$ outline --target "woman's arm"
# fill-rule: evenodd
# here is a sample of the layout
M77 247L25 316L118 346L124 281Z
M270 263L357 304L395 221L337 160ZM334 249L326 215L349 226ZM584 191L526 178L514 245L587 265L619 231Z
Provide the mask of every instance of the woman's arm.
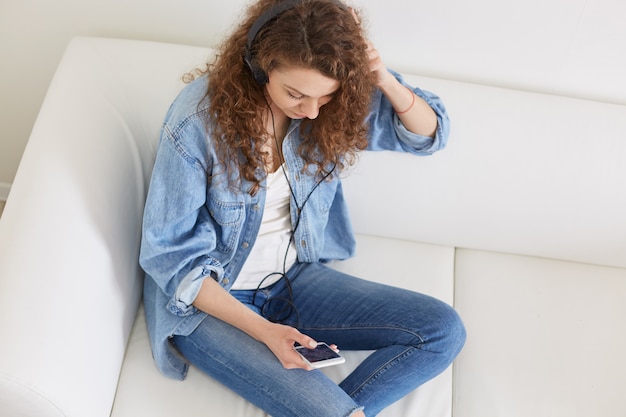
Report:
M387 69L382 60L378 51L370 44L369 52L371 69L375 73L377 86L388 99L405 127L410 131L417 134L434 138L437 128L438 123L436 114L426 101L419 97L411 90L400 83Z
M168 305L173 314L185 315L193 313L194 307L238 328L257 340L267 345L285 368L310 368L293 348L295 342L305 346L316 342L292 327L272 323L255 313L221 287L215 278L223 276L223 269L218 260L209 256L210 251L216 247L218 239L205 201L208 180L200 159L193 159L190 155L202 155L204 149L196 149L189 137L203 138L203 129L192 135L192 124L187 123L187 141L183 144L179 138L168 136L169 129L165 130L165 135L160 144L144 215L144 232L142 242L141 265L171 299Z
M293 327L270 322L250 309L226 291L214 279L205 279L193 304L198 309L231 325L243 331L255 339L267 345L285 368L290 369L296 368L311 369L294 349L294 342L301 345L315 347L318 343L311 338L301 333Z

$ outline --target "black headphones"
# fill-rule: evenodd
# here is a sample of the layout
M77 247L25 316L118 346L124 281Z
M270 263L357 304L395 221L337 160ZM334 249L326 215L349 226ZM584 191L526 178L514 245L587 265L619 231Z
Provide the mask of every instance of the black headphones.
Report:
M296 6L305 0L285 0L273 6L263 13L254 23L251 27L247 36L247 40L244 52L244 60L251 72L253 77L261 86L268 82L268 75L259 67L254 59L252 52L252 46L259 31L270 21L274 19L284 12ZM332 2L345 9L345 5L339 0L332 0Z

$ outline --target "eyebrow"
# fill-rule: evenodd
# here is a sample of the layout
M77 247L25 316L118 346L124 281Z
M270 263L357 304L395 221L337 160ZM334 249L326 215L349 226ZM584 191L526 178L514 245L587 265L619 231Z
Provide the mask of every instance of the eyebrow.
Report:
M304 97L311 97L306 94L303 93L297 89L289 85L285 84L284 83L284 87L287 89L291 90L296 93ZM336 90L324 96L321 97L327 97L332 96L335 94Z

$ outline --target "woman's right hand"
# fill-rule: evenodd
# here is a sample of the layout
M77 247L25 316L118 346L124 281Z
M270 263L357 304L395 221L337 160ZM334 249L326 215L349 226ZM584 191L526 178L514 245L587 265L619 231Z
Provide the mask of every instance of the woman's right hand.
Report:
M316 347L317 343L314 339L301 333L296 328L271 322L247 307L225 290L214 279L205 279L197 296L193 303L195 307L245 332L255 339L265 344L273 353L285 368L289 369L300 368L308 370L312 369L294 349L295 343L309 347Z
M294 350L294 344L297 343L301 345L313 348L317 346L317 342L312 338L301 333L295 328L285 325L274 323L268 323L267 330L262 336L260 341L266 344L286 369L294 369L299 368L307 370L312 370L311 366L307 364L301 356Z

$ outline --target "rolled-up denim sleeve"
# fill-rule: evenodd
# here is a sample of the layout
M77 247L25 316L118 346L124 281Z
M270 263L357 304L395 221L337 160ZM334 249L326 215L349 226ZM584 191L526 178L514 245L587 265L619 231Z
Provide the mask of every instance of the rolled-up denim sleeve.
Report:
M167 306L168 310L175 315L184 316L195 313L196 309L192 304L197 297L203 282L206 279L213 279L218 280L219 272L217 268L209 266L198 266L185 275L178 285L174 295L170 300Z
M370 134L369 150L387 150L407 152L418 155L429 155L442 149L446 146L450 130L450 121L446 108L439 96L416 87L410 87L398 73L390 71L402 84L409 88L419 97L426 101L436 114L438 123L435 136L431 137L417 134L406 129L390 103L380 91L376 91L373 97L371 112L369 116Z

